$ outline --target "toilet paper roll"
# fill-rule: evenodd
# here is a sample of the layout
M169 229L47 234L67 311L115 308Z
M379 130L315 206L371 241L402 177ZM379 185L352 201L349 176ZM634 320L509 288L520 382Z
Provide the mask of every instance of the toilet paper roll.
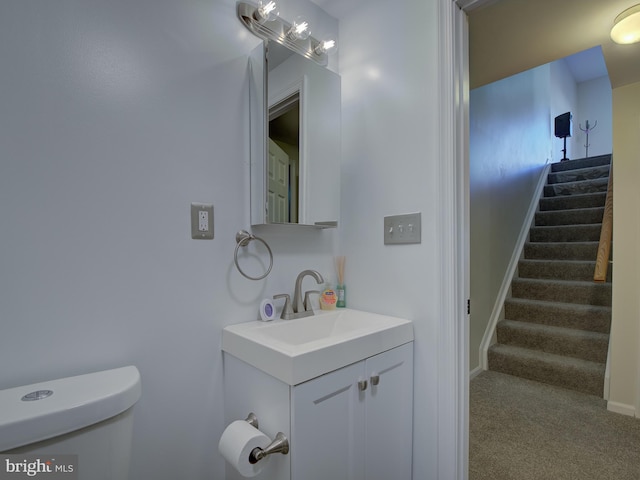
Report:
M243 420L236 420L227 426L220 439L219 446L219 451L228 462L244 477L252 477L258 475L267 463L269 456L252 465L249 461L249 455L255 447L266 448L271 442L270 438L262 432Z

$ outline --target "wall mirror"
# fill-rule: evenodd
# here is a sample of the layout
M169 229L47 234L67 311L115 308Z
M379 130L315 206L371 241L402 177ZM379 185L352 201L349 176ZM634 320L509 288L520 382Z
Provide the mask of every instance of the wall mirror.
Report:
M336 227L338 222L340 187L340 136L341 122L340 103L341 89L339 76L306 56L272 39L264 39L249 56L251 137L251 225L270 224L288 224L312 226L320 228Z

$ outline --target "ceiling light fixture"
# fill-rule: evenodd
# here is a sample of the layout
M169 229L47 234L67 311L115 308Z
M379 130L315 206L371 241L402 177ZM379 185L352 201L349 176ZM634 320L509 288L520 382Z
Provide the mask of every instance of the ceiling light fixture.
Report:
M614 21L614 25L611 31L611 37L614 42L620 44L631 44L640 42L640 4L637 4L619 14Z

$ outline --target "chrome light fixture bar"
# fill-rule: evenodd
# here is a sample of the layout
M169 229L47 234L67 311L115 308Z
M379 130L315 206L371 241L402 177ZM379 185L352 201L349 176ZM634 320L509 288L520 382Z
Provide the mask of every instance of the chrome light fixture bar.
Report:
M271 16L267 18L260 14L259 7L245 2L237 2L237 14L242 23L254 34L260 38L274 41L305 57L310 59L323 66L328 65L328 54L327 43L334 47L335 41L320 41L310 35L296 35L295 32L299 30L298 24L293 25L278 16Z

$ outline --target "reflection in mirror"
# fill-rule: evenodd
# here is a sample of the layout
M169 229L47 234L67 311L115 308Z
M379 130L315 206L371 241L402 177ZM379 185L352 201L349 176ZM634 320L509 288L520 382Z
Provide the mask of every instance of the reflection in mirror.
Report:
M340 79L338 75L275 42L266 40L267 88L268 152L265 173L265 211L264 220L268 223L295 223L324 227L337 225L339 209L340 110ZM252 200L256 196L252 190Z
M268 151L268 183L267 187L268 195L269 214L268 219L269 223L298 223L298 198L300 145L299 139L300 103L300 92L298 91L269 108L269 117L268 130L269 134Z

